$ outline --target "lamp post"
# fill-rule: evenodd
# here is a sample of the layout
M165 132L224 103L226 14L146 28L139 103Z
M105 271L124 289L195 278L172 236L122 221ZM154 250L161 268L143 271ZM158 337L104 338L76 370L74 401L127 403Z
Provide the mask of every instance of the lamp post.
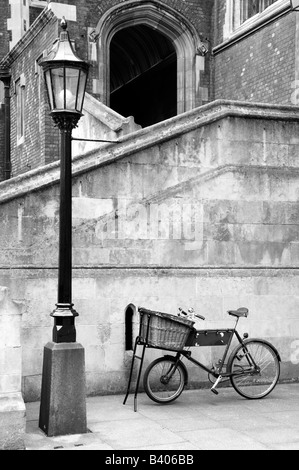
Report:
M81 433L86 432L86 404L85 381L84 348L76 340L75 318L78 314L73 307L72 298L72 173L71 169L72 161L72 130L76 127L81 117L88 73L89 65L77 57L70 40L65 19L61 21L62 32L59 39L48 56L39 63L43 69L50 108L50 115L60 131L61 150L60 173L60 211L59 234L58 287L58 299L55 310L50 314L54 319L53 335L52 341L45 346L44 353L39 426L48 436Z

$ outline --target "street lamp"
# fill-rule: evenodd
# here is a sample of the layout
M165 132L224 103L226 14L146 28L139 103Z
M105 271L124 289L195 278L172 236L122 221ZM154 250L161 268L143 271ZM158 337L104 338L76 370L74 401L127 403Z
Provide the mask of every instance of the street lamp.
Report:
M65 19L61 21L62 32L59 39L48 56L40 62L44 74L50 109L50 115L60 131L61 150L60 173L60 212L59 235L58 288L58 300L55 310L50 314L54 319L53 340L44 347L44 355L40 413L39 427L50 436L86 432L86 407L84 349L76 341L75 317L79 315L73 307L72 298L72 173L71 169L72 161L72 130L76 127L81 116L88 74L89 65L77 57L70 40Z
M60 210L59 253L58 284L58 301L56 310L51 314L55 320L53 335L53 342L71 342L76 341L74 318L78 315L73 308L72 299L72 223L71 158L72 132L81 117L88 73L89 64L77 58L70 41L66 22L64 18L61 23L62 30L57 47L52 50L47 58L40 63L43 69L47 90L50 108L50 114L60 130L61 146ZM63 326L58 330L57 326Z

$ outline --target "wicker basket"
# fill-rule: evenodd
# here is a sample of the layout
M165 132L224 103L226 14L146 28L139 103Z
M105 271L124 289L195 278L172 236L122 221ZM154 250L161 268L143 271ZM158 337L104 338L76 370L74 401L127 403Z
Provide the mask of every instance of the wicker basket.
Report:
M141 307L138 310L140 314L140 327L139 336L141 341L151 347L175 351L183 349L194 324L194 322L183 318L168 314L149 310ZM146 338L147 334L148 323L149 321L149 327L148 338Z

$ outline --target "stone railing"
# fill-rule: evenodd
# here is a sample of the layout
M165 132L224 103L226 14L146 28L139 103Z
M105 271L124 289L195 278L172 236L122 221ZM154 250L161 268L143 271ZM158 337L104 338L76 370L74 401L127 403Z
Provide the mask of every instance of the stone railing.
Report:
M73 140L73 156L81 155L105 145L105 142L97 142L97 140L117 141L121 137L140 129L142 127L135 123L133 116L124 117L119 114L96 99L91 95L86 93L84 102L83 115L79 122L78 127L73 132L73 139L81 138L87 140Z

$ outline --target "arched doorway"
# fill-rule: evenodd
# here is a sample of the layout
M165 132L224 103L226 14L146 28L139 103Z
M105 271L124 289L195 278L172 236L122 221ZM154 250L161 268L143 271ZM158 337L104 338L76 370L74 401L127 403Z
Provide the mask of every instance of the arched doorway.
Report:
M158 57L162 58L160 65L164 70L158 74L160 78L171 77L171 84L169 81L167 100L171 100L173 91L172 78L176 69L176 111L172 100L169 110L170 115L179 114L190 110L202 104L202 98L201 73L204 69L204 59L199 51L200 37L193 25L177 10L170 7L158 0L142 1L128 0L112 7L103 14L95 29L89 33L90 40L96 44L96 58L98 65L98 74L93 83L93 93L106 105L111 106L110 97L114 106L119 109L127 99L124 85L121 98L116 99L117 79L115 71L121 71L120 75L123 79L126 67L132 74L132 65L129 57L136 59L135 65L145 67L144 73L139 79L138 92L142 95L139 108L150 93L141 93L142 89L148 88L156 83L154 73L146 63ZM110 65L110 60L117 60L117 58L122 61L122 67L118 64ZM139 120L146 120L145 112L139 109L140 116ZM140 52L141 43L145 48L146 54ZM148 122L152 123L156 121L157 113ZM135 47L139 48L139 52L132 52ZM112 94L110 90L111 85L115 87ZM168 116L160 110L160 116ZM128 90L130 81L125 81ZM147 73L151 80L146 79ZM128 114L134 115L135 110ZM131 75L137 80L137 75ZM112 72L114 77L109 78ZM135 121L139 124L137 116ZM167 55L163 55L166 49ZM145 80L145 86L141 81ZM127 110L124 115L128 115Z
M113 35L110 45L110 107L125 117L134 116L135 123L145 127L177 115L177 57L174 45L166 36L144 24L135 25L120 30Z

